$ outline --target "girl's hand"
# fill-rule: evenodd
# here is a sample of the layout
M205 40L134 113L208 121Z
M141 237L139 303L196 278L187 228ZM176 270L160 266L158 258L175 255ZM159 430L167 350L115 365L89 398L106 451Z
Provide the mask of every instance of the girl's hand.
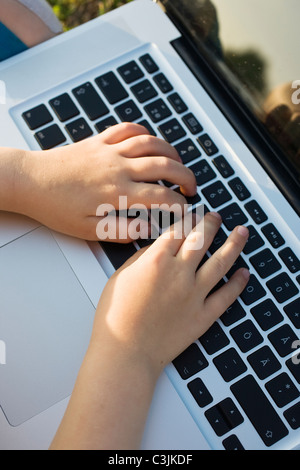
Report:
M107 130L99 135L76 144L42 152L27 152L24 160L25 176L21 189L19 204L16 211L35 219L52 229L87 240L97 240L96 228L101 218L96 216L97 208L102 204L112 204L115 210L119 210L119 196L127 196L128 208L134 204L141 204L149 209L152 204L179 204L182 209L186 202L185 197L161 185L150 183L166 179L172 183L181 186L183 193L188 196L193 196L196 192L196 182L193 173L183 165L175 149L163 140L149 135L145 128L136 124L123 123ZM128 237L122 243L130 241Z
M102 295L99 305L91 344L101 349L106 342L111 340L119 345L118 348L143 361L158 375L164 367L207 331L210 327L236 299L245 288L249 278L249 270L242 269L237 271L225 285L210 295L211 291L230 269L244 247L248 237L248 230L244 227L236 227L222 247L197 270L202 259L212 242L221 224L221 219L218 214L210 213L204 217L204 224L199 225L184 239L177 237L178 224L165 233L147 250L141 250L118 271L110 279ZM192 240L203 241L203 248L196 250L190 249Z

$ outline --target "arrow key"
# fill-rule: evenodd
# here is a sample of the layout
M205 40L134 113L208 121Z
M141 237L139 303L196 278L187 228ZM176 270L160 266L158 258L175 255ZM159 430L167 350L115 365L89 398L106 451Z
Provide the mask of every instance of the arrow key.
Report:
M197 378L188 384L188 388L192 394L198 404L201 408L203 408L210 404L213 400L213 399L210 393L203 382L200 378Z
M214 406L205 412L205 415L207 419L217 435L218 437L222 436L231 430L231 428L218 406Z
M66 129L71 138L74 142L78 142L92 135L93 133L91 129L87 123L84 118L80 118L66 125Z
M218 406L224 416L230 427L232 429L240 425L244 420L243 416L241 414L234 403L231 398L226 398L226 399L219 403Z

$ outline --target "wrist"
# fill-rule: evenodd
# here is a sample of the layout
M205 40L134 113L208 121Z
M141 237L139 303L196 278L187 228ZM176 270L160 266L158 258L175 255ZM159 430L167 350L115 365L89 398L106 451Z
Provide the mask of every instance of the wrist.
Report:
M24 174L24 163L26 156L26 152L22 150L7 148L1 148L0 151L0 210L14 212L19 212L20 201L22 198L22 189Z
M88 364L92 366L94 373L96 372L96 376L101 380L103 372L103 366L109 372L110 367L112 367L114 375L118 370L118 373L125 376L129 374L132 379L141 379L144 386L150 390L154 389L161 371L157 368L153 366L152 361L145 357L141 351L130 348L116 341L112 340L106 341L104 338L100 343L91 341L85 359L84 364ZM104 357L108 360L104 366L102 360L102 359Z

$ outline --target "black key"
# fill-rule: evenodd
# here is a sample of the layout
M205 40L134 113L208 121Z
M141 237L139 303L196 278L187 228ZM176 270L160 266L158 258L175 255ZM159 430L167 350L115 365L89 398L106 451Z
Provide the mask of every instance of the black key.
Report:
M295 273L299 271L300 267L300 261L294 253L289 247L287 247L279 252L279 255L291 273Z
M186 140L176 145L175 148L177 151L184 164L186 164L199 157L200 157L201 154L199 150L196 146L192 141L191 139L186 139Z
M282 408L296 399L300 396L300 393L290 378L287 373L283 373L278 376L270 381L266 384L266 388L279 408Z
M270 223L263 227L262 230L263 233L266 237L272 246L274 248L278 248L283 245L285 241L274 225Z
M281 265L280 264L273 253L272 253L270 249L266 249L251 257L250 261L259 275L264 279L268 277L281 269Z
M229 231L231 231L238 225L244 225L248 220L246 216L240 208L237 203L232 203L232 204L219 211L220 214L222 218L224 224Z
M221 320L226 327L227 325L227 327L232 325L246 316L246 312L245 311L242 307L240 303L236 300L225 312L221 317Z
M288 431L271 404L253 377L249 375L245 377L230 387L234 395L263 441L268 448L273 445L283 438L288 435Z
M254 325L251 320L247 320L236 327L229 332L241 350L244 353L249 351L263 342L263 338L257 329Z
M237 437L236 435L231 435L222 442L223 445L225 450L230 451L232 451L245 450L241 443Z
M88 83L83 84L79 87L73 89L73 93L77 100L84 110L89 118L89 119L94 120L101 117L109 112L108 108L106 106L90 82L86 82Z
M194 342L190 347L185 350L181 355L176 358L173 362L174 365L181 377L184 380L189 378L200 371L204 369L208 366L208 362L199 348Z
M268 219L267 215L266 215L257 202L258 201L253 200L246 204L245 203L245 208L250 215L254 221L255 223L260 224L264 222Z
M226 335L220 326L216 321L210 328L199 340L202 345L207 353L211 355L217 352L227 346L230 342Z
M199 134L203 131L203 127L192 113L188 113L190 114L185 115L182 119L184 123L188 128L190 132L194 135Z
M208 134L204 134L197 139L201 146L208 156L212 156L216 154L219 151L217 147L213 141Z
M219 156L215 158L214 157L213 162L214 164L220 173L224 178L227 178L233 175L234 173L234 171L227 161L224 157L225 156Z
M198 187L208 182L216 177L215 173L210 166L204 159L201 160L195 164L189 167L193 172L196 178L197 183Z
M40 131L38 131L35 135L35 137L39 144L43 151L44 150L48 150L57 146L65 142L66 138L62 132L57 124L54 124Z
M283 321L284 317L271 299L267 299L260 303L251 309L251 312L257 322L262 329L262 330L266 331Z
M250 193L240 178L236 177L228 183L230 187L241 202L249 198L251 195Z
M148 239L141 239L137 240L137 242L140 248L148 247L149 246L154 243L155 239L150 238Z
M192 394L196 401L199 406L199 407L203 408L210 404L213 400L213 398L206 387L202 380L199 378L197 378L188 384L188 388Z
M168 143L172 143L180 139L186 135L186 133L182 126L180 124L177 119L171 119L171 120L159 126L159 128L158 128L160 132Z
M163 73L156 74L153 78L154 81L163 93L167 93L173 90L173 87L169 81Z
M123 122L132 122L142 117L142 113L141 112L136 105L133 100L130 100L116 107L115 110L119 117Z
M297 382L300 384L300 361L299 352L297 356L297 354L285 362L288 368L293 375ZM296 342L295 345L299 348L300 346L300 342Z
M143 120L139 122L138 123L138 124L143 126L149 131L150 135L155 136L157 135L153 128L152 127L147 120Z
M151 119L154 123L157 123L164 119L168 117L172 114L170 110L167 106L162 99L159 99L154 102L151 103L144 108L147 113Z
M266 283L271 292L279 303L283 303L297 294L298 294L299 290L290 278L287 273L282 273Z
M202 191L207 200L211 205L214 209L215 208L219 206L222 205L232 199L232 197L225 187L221 181L216 181L216 182L212 184L204 189Z
M244 420L241 414L233 402L231 398L228 398L206 411L205 414L206 417L210 423L217 435L220 436L240 425Z
M299 402L284 412L284 415L285 417L292 429L296 430L297 429L300 427L300 402Z
M95 126L96 130L100 133L113 126L119 123L117 121L113 116L111 116L107 118L98 122Z
M158 94L157 92L149 81L150 80L142 80L144 81L140 82L132 87L131 86L131 91L132 91L134 95L140 103L143 103L157 96Z
M159 70L158 66L150 55L151 54L145 54L139 59L142 64L145 68L147 72L151 74L154 73Z
M52 121L53 121L53 117L52 116L48 110L45 105L42 104L23 113L22 116L25 121L30 129L34 130L47 124Z
M209 252L212 254L216 252L225 242L227 240L227 236L222 228L220 228L215 237L212 243L209 248Z
M299 285L300 283L300 276L299 274L296 278L296 279Z
M218 437L222 436L231 430L231 429L224 416L217 406L214 406L205 412L205 416L217 435Z
M70 97L67 93L65 93L49 101L50 104L52 108L55 112L61 122L64 122L78 115L79 115L79 111Z
M253 274L251 274L250 277L249 281L246 287L243 292L242 291L241 297L243 301L246 305L249 305L253 303L266 295L266 291Z
M130 61L130 62L122 66L117 69L119 73L127 84L129 84L143 77L145 75L144 74L138 65L135 61Z
M247 358L252 367L259 378L263 380L270 376L281 369L281 364L268 346L265 346L260 349L252 354Z
M96 83L110 104L114 104L122 100L127 98L129 96L127 92L117 77L113 72L109 72L95 79Z
M129 258L135 254L137 250L133 244L123 244L107 242L101 242L100 244L106 255L109 259L113 266L116 270L120 268Z
M269 339L276 350L281 357L285 357L293 352L293 343L299 341L296 335L289 325L285 324L279 328L268 335Z
M230 426L230 429L233 429L238 426L245 421L231 398L227 398L221 402L217 405L221 411L221 412Z
M182 114L184 112L188 109L185 103L179 95L178 93L174 93L168 96L168 100L174 109L178 114Z
M66 129L73 141L74 142L78 142L87 138L91 136L93 133L91 129L83 117L78 119L70 123L65 126Z
M264 242L262 238L253 226L251 225L252 226L248 226L249 233L249 237L247 242L243 251L245 254L249 254L256 250L264 245Z
M227 383L233 380L242 374L247 371L247 367L244 363L235 349L231 348L220 355L214 358L213 361L216 367L223 378Z
M284 307L284 310L287 315L297 329L300 329L300 298L298 298L292 302Z

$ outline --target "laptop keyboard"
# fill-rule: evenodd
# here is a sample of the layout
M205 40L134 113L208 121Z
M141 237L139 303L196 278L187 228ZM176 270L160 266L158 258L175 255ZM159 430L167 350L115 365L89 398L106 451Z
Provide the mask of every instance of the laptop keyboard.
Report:
M220 146L212 134L173 85L172 74L165 73L163 65L158 65L154 53L147 52L116 65L104 73L91 75L89 79L48 98L20 113L27 127L30 144L35 140L43 150L83 140L119 122L126 121L141 123L154 135L162 137L176 148L184 163L192 169L197 180L198 194L187 201L192 205L205 204L205 210L218 210L224 222L209 250L208 256L212 255L225 241L229 233L236 225L243 224L249 228L250 236L244 251L222 282L226 282L235 270L243 266L250 268L251 276L248 285L240 297L208 331L177 358L166 370L172 382L204 434L214 448L236 449L272 447L289 436L292 443L300 424L300 370L299 357L300 299L299 294L300 262L292 246L287 246L282 228L266 212L258 198L248 190L246 178L236 169L228 151ZM127 246L102 242L102 247L116 270L138 249L152 241L142 240ZM158 183L171 185L167 181Z

